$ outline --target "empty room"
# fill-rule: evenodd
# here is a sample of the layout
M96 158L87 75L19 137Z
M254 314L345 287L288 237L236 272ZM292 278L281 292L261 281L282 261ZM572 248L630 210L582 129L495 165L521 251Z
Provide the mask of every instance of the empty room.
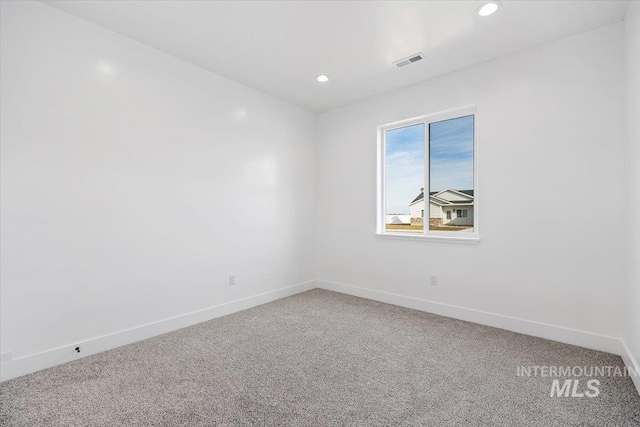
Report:
M523 426L640 427L640 0L224 1L190 0L0 0L0 357L0 427L223 426Z

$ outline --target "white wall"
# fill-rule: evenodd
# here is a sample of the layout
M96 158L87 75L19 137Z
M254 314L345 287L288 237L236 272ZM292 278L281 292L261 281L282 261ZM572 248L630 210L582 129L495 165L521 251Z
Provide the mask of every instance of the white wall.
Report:
M314 115L40 3L1 2L2 277L1 350L19 360L33 354L314 279L315 275L315 206ZM230 288L227 275L237 273L239 285Z
M630 275L630 288L628 298L628 315L624 333L624 339L632 356L635 360L638 368L640 368L640 2L629 2L625 23L626 73L627 77L626 98L627 102L628 136L631 154L629 157L631 166L631 193L629 199L631 203L631 220L629 226L631 241L631 247L629 260L631 268ZM640 391L640 378L637 378L637 385Z
M623 68L623 25L614 24L415 85L323 114L319 119L318 162L318 275L327 287L432 308L456 306L590 333L582 344L612 349L589 341L604 335L607 343L616 343L621 334L621 316L627 258L624 252L628 229L598 208L597 195L605 193L612 206L628 206L625 167L627 147L624 141ZM478 105L479 191L475 207L479 212L481 243L472 245L374 238L376 195L376 125L469 105ZM359 221L343 222L339 212L352 212ZM429 274L438 274L440 286L428 286ZM449 305L421 305L416 299ZM505 327L518 322L506 319Z
M412 86L315 117L296 108L42 4L1 2L1 52L2 246L0 352L11 352L15 362L54 352L67 361L73 344L308 281L315 277L327 281L424 300L613 337L623 336L636 359L640 361L640 271L635 267L631 290L626 289L628 265L637 266L640 252L638 89L638 4L631 2L626 23L609 26ZM481 242L476 246L375 239L376 125L471 104L478 105L478 115ZM627 171L622 167L629 152L624 139L625 108L628 113L633 169L634 237L630 259L625 256L630 229L612 221L610 212L599 210L594 198L603 192L614 207L628 205ZM228 287L227 274L238 274L239 285ZM427 286L429 274L438 274L440 286ZM317 174L314 143L316 123L319 139ZM625 37L627 85L622 78ZM355 221L344 221L346 211ZM518 215L507 214L516 205ZM624 299L630 316L624 317Z

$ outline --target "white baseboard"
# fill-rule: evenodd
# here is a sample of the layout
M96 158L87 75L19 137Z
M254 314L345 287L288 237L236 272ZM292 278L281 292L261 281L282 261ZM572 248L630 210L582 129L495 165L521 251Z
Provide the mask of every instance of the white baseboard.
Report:
M629 348L627 346L623 339L622 341L621 339L624 350L624 354L621 356L626 366L634 372L639 375L631 375L632 380L638 393L640 394L640 365L633 355Z
M406 296L323 280L306 282L207 308L80 342L17 358L0 365L0 381L4 381L98 353L166 333L192 325L247 309L315 288L319 288L431 313L516 332L619 355L627 366L640 372L640 366L622 339L487 312ZM640 395L640 377L632 376L634 384ZM81 345L82 353L78 354L72 349L76 345Z
M0 381L4 381L98 353L166 333L192 325L240 311L315 288L313 280L295 285L271 291L170 318L90 339L82 342L70 344L42 352L17 358L0 365ZM81 353L77 353L73 350L78 344L81 348Z
M422 311L489 326L587 348L612 353L621 356L626 353L622 342L619 338L611 337L568 328L482 311L396 294L334 282L322 280L317 280L315 285L319 288L360 297Z

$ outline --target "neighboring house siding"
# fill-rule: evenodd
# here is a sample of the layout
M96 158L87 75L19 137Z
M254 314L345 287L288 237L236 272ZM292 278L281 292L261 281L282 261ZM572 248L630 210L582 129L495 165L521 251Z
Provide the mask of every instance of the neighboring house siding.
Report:
M424 208L424 200L421 200L410 207L410 215L414 218L418 218L422 216L422 211ZM440 206L430 202L429 218L443 218L443 211ZM427 213L425 213L426 218Z
M412 218L421 218L422 211L424 208L424 201L422 200L410 206L410 214Z
M443 219L444 222L444 219L443 210L441 206L431 203L430 204L430 218L433 219Z
M431 195L428 212L423 213L425 202L423 198L409 206L411 219L411 224L422 224L424 219L433 226L441 225L462 226L474 226L474 198L463 193L448 190L435 195ZM450 220L446 215L447 210L451 212ZM467 210L467 217L464 216L463 210ZM453 205L448 203L453 201ZM457 214L460 209L460 215Z
M473 206L458 206L456 207L451 207L452 214L452 218L450 221L445 219L444 223L448 225L465 226L473 226L473 221L474 211ZM464 218L465 217L457 217L457 210L464 210L464 209L468 210L468 217ZM449 209L448 207L444 209Z

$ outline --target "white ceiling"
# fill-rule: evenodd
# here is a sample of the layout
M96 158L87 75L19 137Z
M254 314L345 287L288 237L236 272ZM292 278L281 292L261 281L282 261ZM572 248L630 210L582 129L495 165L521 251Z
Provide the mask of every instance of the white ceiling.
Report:
M570 35L623 20L627 1L503 1L503 6L496 14L481 19L475 11L484 1L432 1L416 2L394 1L370 2L342 1L246 1L91 1L65 0L46 3L155 48L315 113L319 113L456 70ZM391 62L422 51L427 59L399 70ZM330 82L323 84L317 83L314 77L320 73L329 74Z

